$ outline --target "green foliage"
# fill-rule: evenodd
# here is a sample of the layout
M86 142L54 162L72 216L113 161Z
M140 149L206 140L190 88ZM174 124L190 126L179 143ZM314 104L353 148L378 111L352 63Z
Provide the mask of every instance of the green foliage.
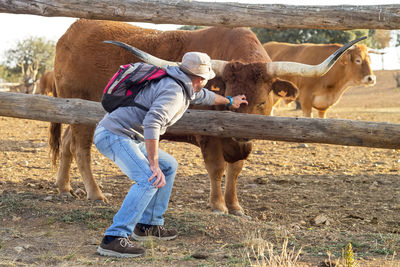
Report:
M55 51L55 41L49 41L42 37L30 37L24 40L16 42L15 48L10 49L5 52L6 56L6 65L11 68L17 67L19 63L23 63L29 65L36 63L40 64L39 65L39 70L49 69L53 68Z
M4 65L0 65L0 79L2 79L6 82L18 82L20 79L20 74L16 69L12 69Z
M391 37L391 31L387 30L374 30L374 31L373 35L371 39L371 43L370 47L381 49L389 46L390 45Z
M203 26L189 25L185 25L177 29L182 30L196 30L206 28Z
M260 28L250 28L257 36L261 43L265 43L270 41L285 42L297 44L304 43L318 43L322 44L333 43L338 43L343 44L360 37L364 36L368 36L370 37L374 35L374 30L351 30L347 31L331 30L307 29L291 29L275 30ZM375 48L374 44L372 42L372 38L368 38L360 43L362 43L370 47Z
M2 73L0 72L1 78L7 79L14 75L19 75L21 82L27 83L27 80L31 82L36 81L38 73L43 73L45 70L52 69L54 64L55 48L55 42L46 40L45 38L39 37L30 37L24 40L18 41L14 46L14 48L10 49L5 52L5 60Z

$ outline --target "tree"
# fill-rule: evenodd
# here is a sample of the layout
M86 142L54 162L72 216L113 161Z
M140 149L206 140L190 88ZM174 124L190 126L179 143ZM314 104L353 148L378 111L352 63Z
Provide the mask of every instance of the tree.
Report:
M391 31L389 30L375 30L372 40L371 40L373 44L372 47L379 49L381 49L389 46L390 45L391 35Z
M201 29L206 27L202 26L188 25L185 25L180 27L177 29L182 30L188 30L188 31Z
M11 82L18 82L20 78L20 74L16 73L14 69L11 69L4 65L0 65L0 79L3 79L4 81Z
M20 81L23 85L26 93L33 87L38 78L38 74L43 72L47 69L53 69L55 50L55 41L48 41L41 37L28 37L30 38L16 42L15 48L7 50L5 54L6 59L5 64L9 73L17 72L20 76Z
M400 46L400 32L398 29L395 34L396 36L396 40L395 44L396 48L398 46Z

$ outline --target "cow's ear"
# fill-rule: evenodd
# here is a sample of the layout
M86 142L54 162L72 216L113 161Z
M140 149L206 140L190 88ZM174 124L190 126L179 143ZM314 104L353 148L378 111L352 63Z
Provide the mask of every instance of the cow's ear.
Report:
M272 83L272 90L274 94L285 99L293 100L297 98L299 91L297 87L294 83L284 80L277 78Z
M340 64L345 65L349 64L349 63L351 60L351 54L348 52L346 53L342 56L340 60Z

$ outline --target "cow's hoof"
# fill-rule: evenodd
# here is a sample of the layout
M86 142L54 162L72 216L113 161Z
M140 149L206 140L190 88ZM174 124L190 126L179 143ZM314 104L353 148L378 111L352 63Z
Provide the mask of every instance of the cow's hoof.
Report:
M213 213L220 214L224 214L224 212L220 210L216 209L212 211Z
M246 216L242 210L232 210L228 212L231 214L237 216L243 217L247 219L251 219L251 217L247 215Z
M76 194L71 190L72 191L67 192L63 192L58 195L61 197L61 198L70 200L78 198Z
M102 198L104 199L98 199L93 201L95 204L100 205L104 204L108 204L109 202L107 198Z
M102 194L100 196L94 197L88 197L87 200L91 201L96 204L105 204L109 203L108 199Z

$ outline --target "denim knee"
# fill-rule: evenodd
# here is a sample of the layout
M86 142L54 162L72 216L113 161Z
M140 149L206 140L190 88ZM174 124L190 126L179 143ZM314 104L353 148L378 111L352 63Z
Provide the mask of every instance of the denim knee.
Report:
M170 167L169 165L169 171L172 173L176 173L178 168L178 163L176 159L172 157L171 158L171 159L169 163Z

